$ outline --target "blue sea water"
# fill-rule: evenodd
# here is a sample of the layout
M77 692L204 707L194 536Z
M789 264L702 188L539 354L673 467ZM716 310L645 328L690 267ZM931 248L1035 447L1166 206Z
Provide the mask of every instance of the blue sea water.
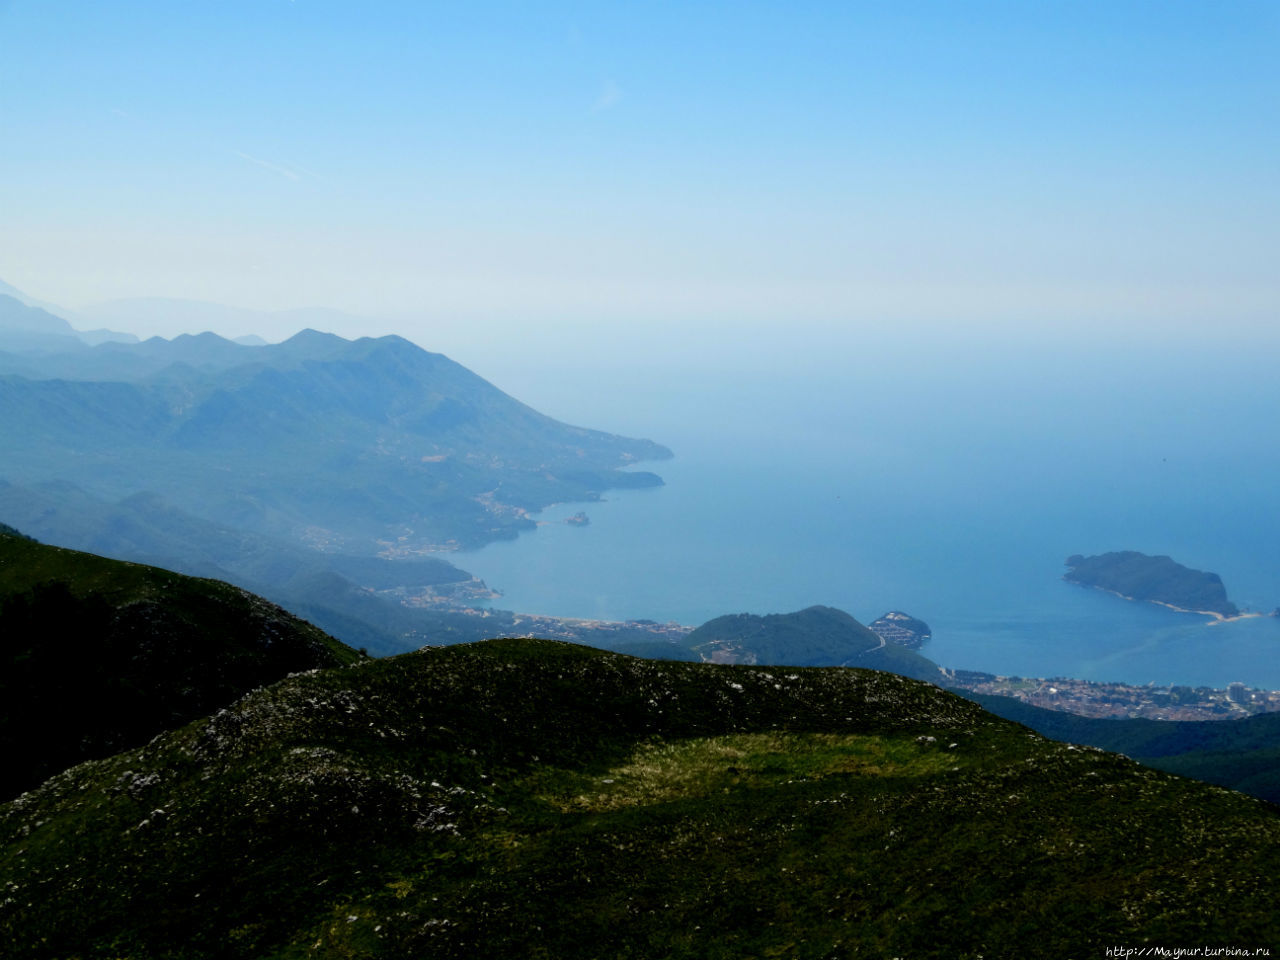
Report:
M1268 617L1222 624L1064 583L1064 557L1132 548L1220 574L1237 605L1268 613L1280 604L1280 518L1274 486L1280 464L1276 422L1280 391L1274 347L1242 345L947 344L928 349L888 341L868 350L798 352L744 362L662 364L532 371L502 383L509 391L562 419L661 441L677 452L672 461L644 465L665 477L663 488L607 493L605 502L551 507L537 532L455 558L505 595L496 605L520 611L608 619L646 618L696 624L726 612L772 613L821 603L845 609L864 622L895 608L925 619L935 632L924 653L945 666L1027 676L1064 676L1135 683L1280 686L1280 619ZM585 528L554 522L582 508L592 520Z

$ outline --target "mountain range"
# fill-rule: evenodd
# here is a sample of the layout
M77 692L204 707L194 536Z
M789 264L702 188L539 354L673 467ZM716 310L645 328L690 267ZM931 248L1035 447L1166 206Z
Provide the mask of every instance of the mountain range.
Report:
M597 499L606 488L659 484L655 474L618 469L638 461L671 455L660 445L564 425L521 404L457 364L396 337L353 341L306 330L280 345L242 346L211 334L131 344L106 343L84 351L43 356L15 355L0 380L0 403L8 414L0 426L0 444L11 453L3 468L10 482L71 481L100 496L117 498L144 491L158 493L185 511L215 522L366 555L477 545L533 527L526 513L557 501Z
M205 520L330 550L369 555L408 555L434 549L476 546L533 528L527 514L554 502L595 500L608 488L659 484L656 474L627 469L639 461L670 457L670 451L656 443L563 424L536 412L452 361L395 336L349 340L308 329L279 344L246 345L210 333L88 346L65 319L7 294L0 294L0 444L7 452L1 478L20 486L65 480L111 502L140 492L159 494L175 507Z

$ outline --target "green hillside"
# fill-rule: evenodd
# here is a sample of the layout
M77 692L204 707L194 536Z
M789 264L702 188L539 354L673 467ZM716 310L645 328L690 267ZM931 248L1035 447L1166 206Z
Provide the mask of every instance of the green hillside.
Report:
M1123 757L1051 742L927 684L863 670L738 667L642 660L551 641L502 640L438 649L291 677L132 752L75 767L0 810L0 940L23 957L676 957L1099 957L1107 944L1271 945L1280 937L1274 905L1280 882L1280 816L1259 801L1143 768Z
M1266 714L1242 719L1203 721L1165 721L1140 718L1120 719L1090 718L1034 706L1012 698L960 692L994 714L1025 725L1052 739L1092 746L1124 754L1153 767L1244 792L1279 805L1280 801L1280 714Z
M844 611L824 606L814 606L794 613L765 615L741 614L718 617L700 626L685 638L685 644L703 660L721 663L816 666L855 666L887 671L936 682L940 675L937 665L910 649L889 643Z
M245 692L296 671L341 664L359 658L358 653L262 599L224 583L185 577L162 569L120 562L48 546L0 529L0 749L6 761L0 767L0 797L9 798L73 764L113 754L230 703Z

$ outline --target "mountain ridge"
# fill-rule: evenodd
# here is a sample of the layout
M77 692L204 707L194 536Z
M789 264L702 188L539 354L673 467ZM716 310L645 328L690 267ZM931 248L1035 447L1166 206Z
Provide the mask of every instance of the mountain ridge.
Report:
M297 539L314 526L358 552L417 551L474 546L534 529L528 513L554 502L596 500L606 488L659 485L662 480L650 472L621 469L644 459L666 459L672 453L661 445L560 423L533 410L443 355L427 352L401 337L347 339L305 330L282 344L254 347L238 345L212 334L131 344L106 344L51 358L20 357L19 372L0 373L0 401L11 414L0 426L0 442L13 452L5 466L6 479L22 484L64 478L110 500L151 489L204 519Z

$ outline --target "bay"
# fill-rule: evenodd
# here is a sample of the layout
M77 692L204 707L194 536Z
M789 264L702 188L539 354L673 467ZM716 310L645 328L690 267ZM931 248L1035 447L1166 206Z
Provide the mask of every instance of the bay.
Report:
M677 458L644 466L664 476L663 488L607 493L605 502L550 507L537 532L456 558L504 595L495 605L524 612L603 619L643 618L697 624L723 613L779 613L818 603L839 607L865 622L895 608L929 621L935 636L923 652L944 666L1026 676L1065 676L1132 683L1280 686L1280 620L1268 617L1223 624L1064 583L1063 559L1070 554L1132 548L1221 574L1237 604L1267 613L1280 603L1280 519L1272 487L1280 463L1271 420L1280 403L1272 350L1220 345L1128 346L1103 351L1064 344L950 345L929 350L891 342L857 361L834 350L778 352L768 363L668 364L657 356L640 365L559 369L549 386L544 367L506 374L517 395L560 417L667 442ZM558 521L585 508L591 525L571 526Z

